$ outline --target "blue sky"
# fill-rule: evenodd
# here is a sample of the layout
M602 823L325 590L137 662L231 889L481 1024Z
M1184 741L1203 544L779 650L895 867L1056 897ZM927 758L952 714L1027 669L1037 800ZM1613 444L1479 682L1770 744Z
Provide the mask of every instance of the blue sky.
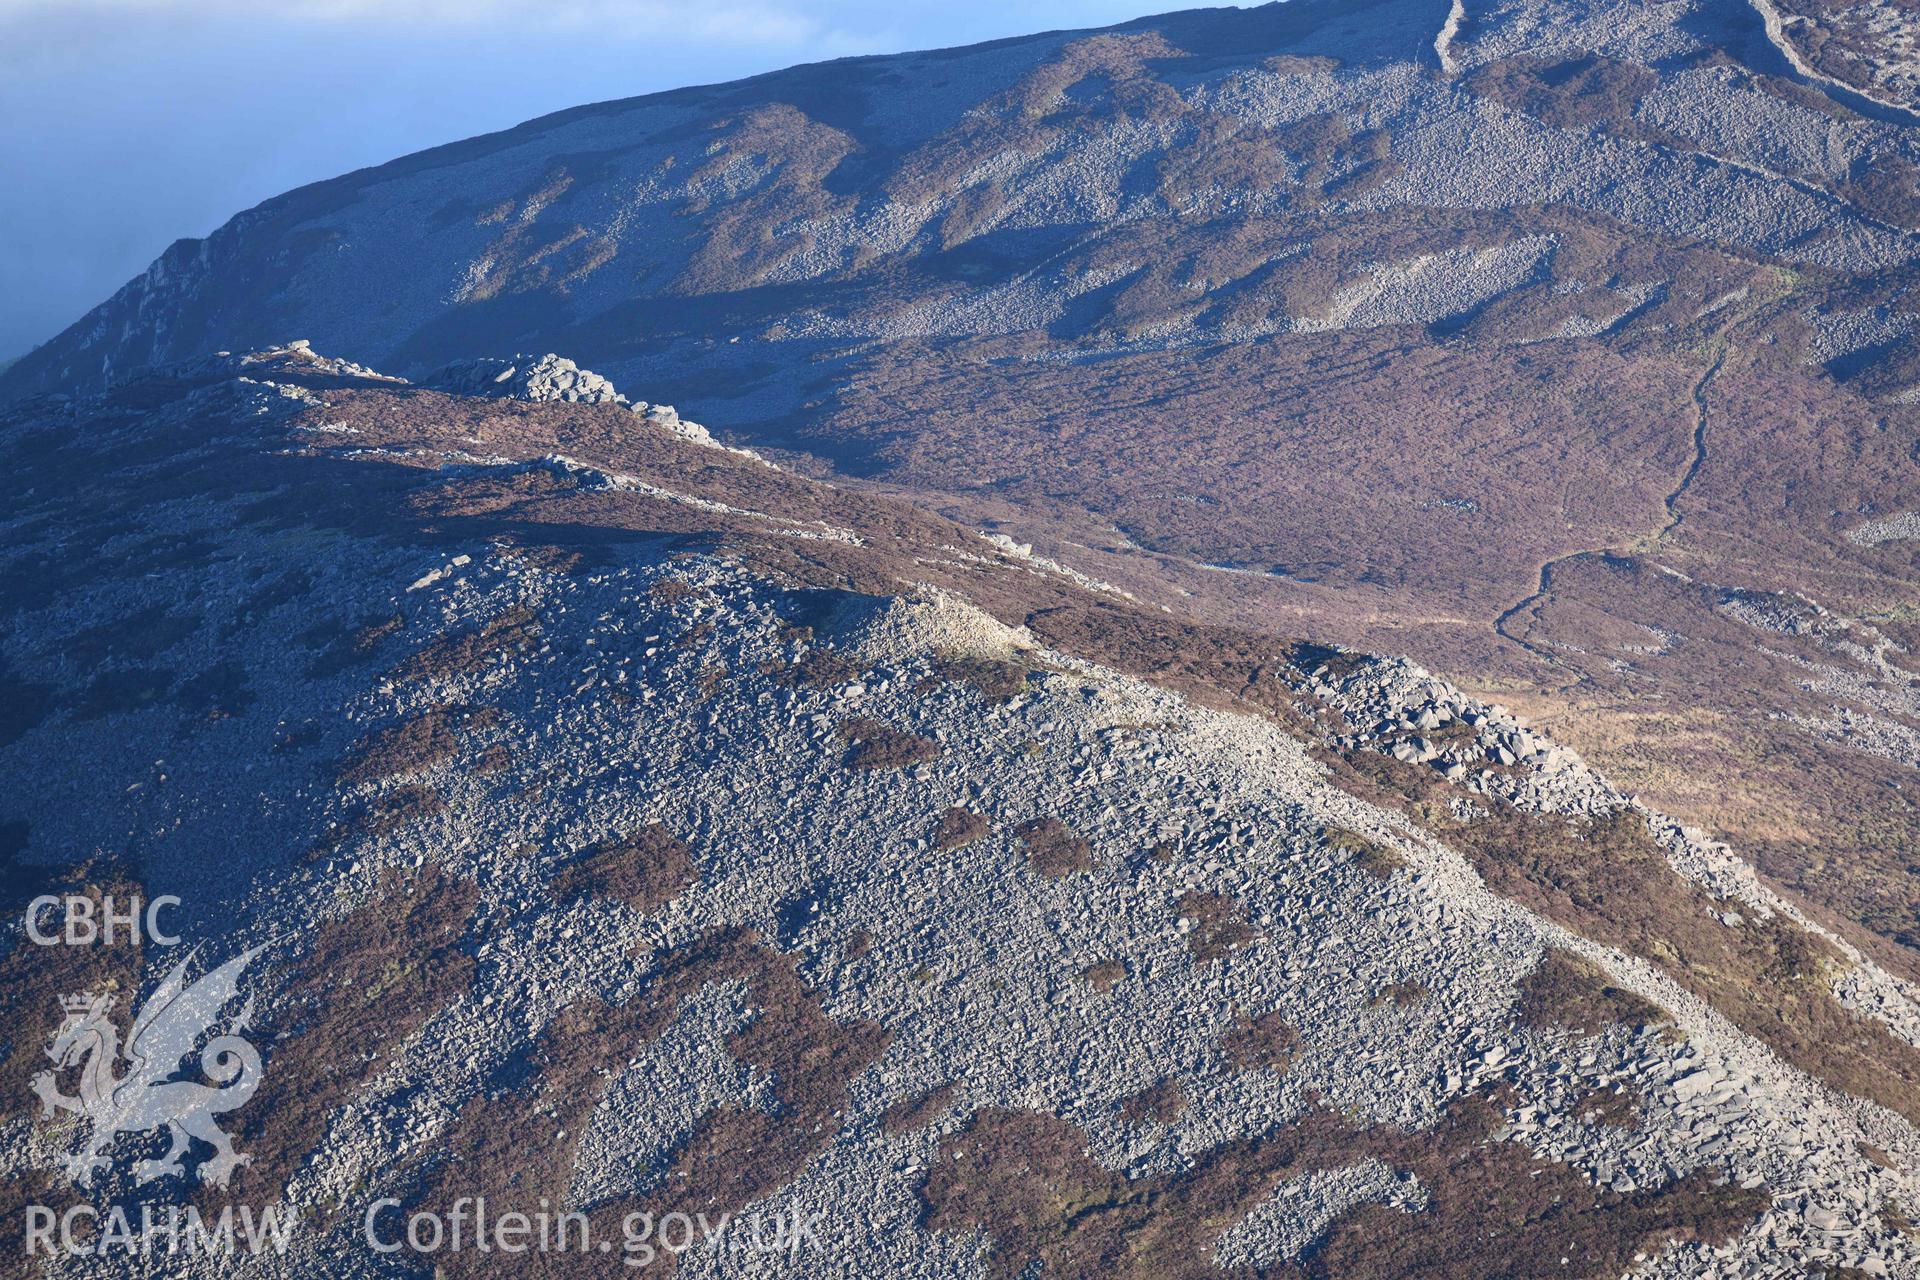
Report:
M797 63L848 55L958 44L1049 28L1101 25L1201 0L1081 0L888 3L870 0L0 0L0 362L54 335L144 267L176 237L205 235L237 211L294 186L574 105L738 77Z

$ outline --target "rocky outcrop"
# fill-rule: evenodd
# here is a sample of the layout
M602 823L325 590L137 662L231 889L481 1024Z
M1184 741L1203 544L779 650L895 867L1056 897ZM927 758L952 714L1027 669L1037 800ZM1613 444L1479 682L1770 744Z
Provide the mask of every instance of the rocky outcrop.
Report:
M1326 666L1308 685L1340 716L1346 730L1332 739L1343 749L1380 751L1402 762L1432 767L1467 795L1495 797L1525 812L1591 818L1626 812L1641 820L1676 872L1723 904L1718 916L1729 928L1781 914L1836 948L1852 968L1836 988L1844 1003L1860 1014L1881 1020L1900 1039L1920 1047L1920 991L1866 959L1854 946L1763 883L1753 867L1724 842L1677 821L1616 788L1577 754L1498 705L1479 702L1408 660L1348 656L1339 675Z
M533 401L563 401L571 403L614 403L631 407L631 402L616 390L610 381L560 356L549 353L541 357L483 358L457 361L422 379L421 384L458 395L503 397L507 396Z
M619 405L630 409L651 425L696 443L720 447L705 427L681 420L674 406L629 400L607 379L563 357L550 353L539 357L521 355L509 358L480 358L453 362L423 380L421 384L459 395L515 398L529 401Z

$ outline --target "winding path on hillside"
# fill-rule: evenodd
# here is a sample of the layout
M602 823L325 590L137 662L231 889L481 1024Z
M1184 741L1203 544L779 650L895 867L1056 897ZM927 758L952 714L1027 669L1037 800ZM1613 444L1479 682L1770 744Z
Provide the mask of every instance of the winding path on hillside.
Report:
M1725 362L1729 344L1721 342L1711 364L1693 384L1690 391L1693 419L1691 435L1693 451L1688 466L1662 501L1669 519L1651 538L1656 544L1669 536L1686 518L1677 506L1693 484L1706 462L1709 414L1706 397L1709 386L1719 374ZM1577 550L1554 558L1541 565L1535 591L1500 614L1492 626L1497 634L1543 661L1573 674L1569 688L1589 678L1568 665L1548 649L1509 628L1513 620L1545 600L1551 593L1553 571L1559 566L1584 557L1622 553L1623 547L1611 545Z

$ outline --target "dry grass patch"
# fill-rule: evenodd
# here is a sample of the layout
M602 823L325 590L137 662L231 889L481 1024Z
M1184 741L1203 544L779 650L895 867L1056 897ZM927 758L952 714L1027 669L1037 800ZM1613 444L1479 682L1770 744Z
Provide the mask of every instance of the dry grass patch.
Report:
M1183 940L1194 959L1205 962L1221 958L1250 943L1261 935L1247 920L1239 903L1227 896L1205 891L1189 891L1175 900L1174 907L1189 924Z
M656 823L645 825L632 835L593 846L584 857L561 871L549 884L555 898L564 901L603 897L616 899L644 915L666 904L699 878L692 848Z
M952 1105L956 1092L956 1086L951 1082L939 1086L923 1094L896 1102L888 1107L881 1115L879 1122L881 1130L887 1137L896 1137L921 1130L945 1113Z
M477 670L502 656L527 652L537 644L540 631L538 617L531 608L516 605L483 624L478 630L435 640L400 663L393 672L397 679L454 678Z
M945 810L941 817L935 836L935 847L940 850L948 850L962 847L986 836L992 827L985 815L955 805Z
M1172 1077L1165 1077L1137 1093L1121 1099L1119 1109L1122 1120L1131 1125L1138 1125L1150 1120L1165 1124L1172 1123L1188 1106L1188 1098L1178 1080Z
M1041 875L1056 878L1093 869L1094 861L1091 847L1064 822L1052 817L1027 822L1017 829L1026 849L1030 865Z
M852 745L843 760L849 768L868 771L902 768L927 762L939 757L942 749L937 742L907 732L870 717L858 717L839 725L838 734Z
M1337 826L1329 826L1326 830L1326 837L1329 847L1351 855L1352 864L1377 879L1385 880L1408 866L1405 858L1392 848L1350 829Z
M1233 1023L1222 1036L1221 1047L1226 1059L1241 1071L1267 1070L1284 1071L1290 1066L1298 1040L1297 1034L1277 1008L1254 1016L1236 1010Z
M1514 1014L1522 1023L1536 1027L1559 1026L1576 1032L1597 1033L1612 1023L1634 1028L1673 1024L1669 1012L1610 981L1604 971L1583 957L1560 948L1549 948L1521 984Z

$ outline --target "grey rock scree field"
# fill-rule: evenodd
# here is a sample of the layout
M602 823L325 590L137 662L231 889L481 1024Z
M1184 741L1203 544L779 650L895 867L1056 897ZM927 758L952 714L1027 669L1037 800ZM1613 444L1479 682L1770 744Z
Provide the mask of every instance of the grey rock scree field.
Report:
M1920 1277L1920 16L1906 3L1296 0L927 53L850 60L566 112L288 193L188 242L0 377L0 859L0 1185L5 1275L37 1276L1550 1277Z

